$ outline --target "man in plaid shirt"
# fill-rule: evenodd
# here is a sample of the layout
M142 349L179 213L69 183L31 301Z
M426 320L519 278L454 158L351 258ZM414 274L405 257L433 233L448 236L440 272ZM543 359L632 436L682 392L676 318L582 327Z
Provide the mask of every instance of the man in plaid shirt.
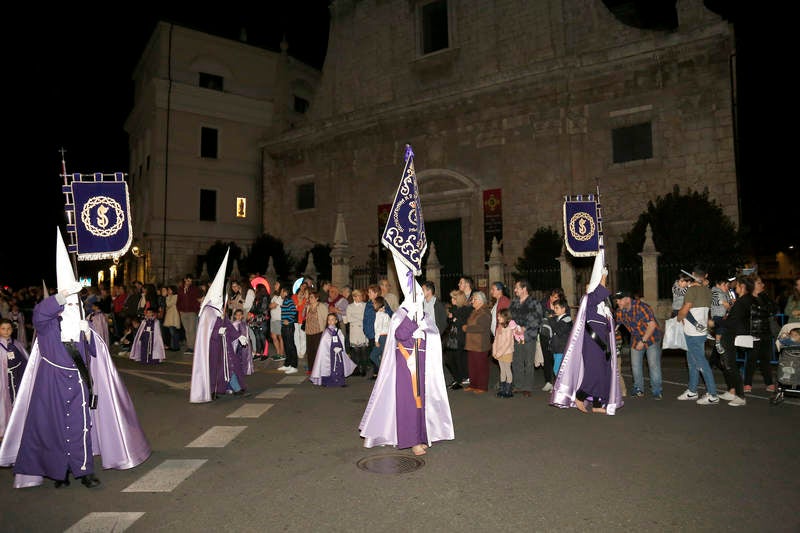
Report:
M657 400L662 399L661 343L662 331L650 306L638 299L633 298L630 291L623 290L615 293L614 297L618 306L615 319L617 324L624 325L630 333L631 341L631 363L634 381L633 397L642 398L644 393L643 358L646 352L648 362L652 397Z

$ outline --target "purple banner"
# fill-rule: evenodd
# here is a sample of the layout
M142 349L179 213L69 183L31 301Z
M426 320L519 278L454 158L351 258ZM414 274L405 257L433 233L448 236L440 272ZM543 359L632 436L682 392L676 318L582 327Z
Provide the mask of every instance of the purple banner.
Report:
M596 255L599 249L599 229L597 217L597 204L594 200L588 201L566 199L564 205L564 231L566 247L571 254L578 257Z
M95 260L121 257L128 249L132 239L127 183L123 181L75 181L71 185L74 201L75 228L78 260Z

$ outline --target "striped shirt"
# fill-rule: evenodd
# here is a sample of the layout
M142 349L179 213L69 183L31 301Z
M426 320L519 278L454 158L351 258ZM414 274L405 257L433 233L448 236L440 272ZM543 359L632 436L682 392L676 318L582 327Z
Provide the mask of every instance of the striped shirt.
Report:
M298 316L297 309L292 299L287 297L283 301L280 308L281 310L281 321L288 321L290 325L296 322Z
M655 317L652 308L647 304L637 299L631 299L631 309L625 310L618 308L616 312L616 322L625 326L631 334L631 345L643 340L646 347L659 342L662 336L662 330ZM650 321L656 322L656 328L650 338L644 341L643 337Z

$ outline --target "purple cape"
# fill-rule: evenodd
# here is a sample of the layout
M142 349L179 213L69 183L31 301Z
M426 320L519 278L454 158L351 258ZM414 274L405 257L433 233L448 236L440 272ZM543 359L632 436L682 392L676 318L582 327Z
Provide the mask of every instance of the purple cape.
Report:
M238 350L242 368L246 375L251 375L254 373L254 369L251 346L252 346L252 342L249 328L245 320L231 322L237 329L240 335L248 339L248 344L245 346L240 346Z
M152 363L165 360L165 350L161 330L160 322L156 319L145 319L141 323L130 349L130 359L143 363Z
M369 401L359 426L361 436L364 437L364 446L370 448L375 446L398 445L397 390L397 366L395 353L397 348L396 332L407 317L407 309L401 308L391 316L390 329L384 349L379 372ZM436 441L454 439L454 427L443 372L440 335L431 316L424 315L424 330L426 337L426 351L424 373L425 380L422 390L424 394L423 403L425 423L425 429L428 445Z
M325 385L325 379L335 374L339 375L339 370L341 370L342 383L337 384L341 386L345 377L350 376L355 369L356 366L344 350L345 343L344 336L341 330L336 329L336 338L338 342L334 343L334 338L330 329L326 327L320 339L320 343L316 353L314 364L309 379L315 385ZM335 368L332 372L332 359L334 367L341 363L341 368ZM334 349L338 346L341 350L334 354Z
M64 416L64 412L52 410L52 401L63 402L84 398L87 390L60 338L59 314L63 308L55 295L39 303L34 311L37 335L0 450L0 466L14 465L15 476L14 487L19 488L40 485L44 476L61 479L69 466L76 478L93 472L93 460L89 454L100 455L103 468L128 469L139 465L149 457L151 449L141 428L129 395L114 366L106 345L99 336L93 334L89 340L84 339L77 345L85 361L90 359L89 366L98 400L97 410L91 410L86 406L67 409L75 415L76 424ZM69 448L76 456L65 457L62 440L67 433L80 436ZM83 432L89 426L91 431Z
M594 343L586 331L586 320L598 315L596 308L597 303L605 298L609 293L605 287L599 284L593 293L582 298L578 313L573 326L565 353L551 395L550 404L562 408L575 407L576 394L584 383L585 372L583 352L585 343ZM608 345L610 350L610 372L608 390L608 399L604 398L607 403L605 407L608 415L615 415L616 409L624 405L621 395L618 378L614 321L612 317L605 317L609 324L610 332ZM591 301L595 307L589 309Z
M239 340L239 330L225 317L218 317L212 326L209 343L209 371L212 392L219 394L225 394L228 389L228 385L235 374L242 389L246 389L245 377L238 351L241 344ZM224 329L224 334L219 332Z

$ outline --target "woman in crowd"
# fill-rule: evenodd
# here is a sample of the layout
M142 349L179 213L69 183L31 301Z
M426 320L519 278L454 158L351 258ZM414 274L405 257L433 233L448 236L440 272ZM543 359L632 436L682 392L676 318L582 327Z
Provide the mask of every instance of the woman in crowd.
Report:
M267 337L270 327L269 320L270 322L269 312L270 296L266 288L263 284L259 284L256 289L254 301L248 317L248 321L255 338L255 345L253 348L253 359L257 357L262 361L267 359L268 350Z
M308 359L307 363L309 368L309 372L314 368L316 355L319 347L323 331L326 326L326 318L328 313L326 304L319 301L319 293L311 291L308 295L308 301L305 307L305 317L306 351Z
M465 385L470 385L467 361L467 355L465 351L466 334L463 328L471 314L473 309L467 305L467 300L465 294L459 290L450 291L451 304L448 313L448 330L451 330L452 336L455 340L453 344L445 345L444 362L454 379L448 387L453 390L461 389Z
M488 354L491 347L491 337L490 333L491 321L491 313L488 308L486 295L482 291L477 291L472 294L471 302L473 310L462 329L466 332L465 349L467 353L470 385L464 390L477 393L484 393L488 390L489 364Z
M777 312L777 306L765 290L764 282L760 276L756 275L752 277L754 282L753 295L753 302L751 306L751 334L754 338L753 347L750 351L746 360L744 383L744 392L749 394L752 390L752 384L756 366L758 364L763 377L767 392L775 392L772 376L771 363L773 340L770 323Z
M787 322L800 321L800 276L795 278L792 292L788 299L784 309L785 321Z
M368 347L368 340L365 335L363 327L364 313L366 306L364 294L361 290L356 289L352 291L353 302L348 305L346 312L346 321L349 327L349 340L351 357L356 366L353 375L359 376L366 375L370 365Z
M177 287L173 285L166 287L165 309L164 320L164 327L166 327L169 333L169 351L179 351L180 347L180 336L179 331L181 327L180 315L177 309Z
M748 276L741 276L737 278L735 290L737 297L727 316L723 321L723 332L721 340L724 351L721 357L723 372L728 390L718 396L722 399L728 401L730 406L742 406L746 405L743 382L736 360L737 347L735 345L735 337L742 335L750 335L751 308L753 303L752 292L754 288L754 283L752 278Z

